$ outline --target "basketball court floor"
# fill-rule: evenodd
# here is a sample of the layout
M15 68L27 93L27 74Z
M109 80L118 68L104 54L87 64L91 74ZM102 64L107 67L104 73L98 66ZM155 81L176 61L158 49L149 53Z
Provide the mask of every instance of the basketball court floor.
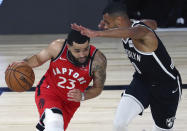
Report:
M112 131L112 126L113 120L117 106L120 100L120 96L123 90L104 90L100 96L91 100L88 100L81 103L81 106L74 116L68 127L67 131ZM0 99L0 131L35 131L35 126L38 121L39 117L37 111L34 101L34 91L21 93L13 92L5 92L1 92ZM61 38L65 38L67 35L56 34L52 35L0 35L0 91L7 90L4 78L4 72L9 63L13 61L21 60L28 56L32 55L38 52L43 48L44 48L51 42L56 39ZM132 78L132 75L134 70L129 61L124 53L123 47L120 39L102 38L97 38L90 41L105 54L108 60L107 75L106 86L113 85L113 89L119 85L128 85ZM158 33L161 39L164 43L176 66L179 70L181 74L184 84L187 84L187 29L178 30L159 30ZM174 127L175 131L187 131L187 89L183 89L183 93L181 102L180 102L176 117L177 117ZM143 114L143 116L135 118L129 126L129 131L141 131L145 129L147 131L151 131L153 123L149 107ZM34 69L35 74L36 78L34 85L35 87L38 82L47 69L49 64L49 62L42 66Z

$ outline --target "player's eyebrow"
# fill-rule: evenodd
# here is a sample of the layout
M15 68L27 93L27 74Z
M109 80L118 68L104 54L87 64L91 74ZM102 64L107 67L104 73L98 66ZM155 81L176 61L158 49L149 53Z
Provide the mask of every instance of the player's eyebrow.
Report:
M109 24L109 22L105 20L103 21L107 24Z

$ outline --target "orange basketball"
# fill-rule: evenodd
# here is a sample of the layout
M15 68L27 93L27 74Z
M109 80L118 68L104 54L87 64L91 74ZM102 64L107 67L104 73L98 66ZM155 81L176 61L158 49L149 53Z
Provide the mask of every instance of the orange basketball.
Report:
M23 62L19 63L18 63L11 65L13 66L8 67L8 68L5 73L5 80L8 87L12 90L17 92L21 92L29 90L33 85L34 84L35 76L33 71L31 67L25 63Z

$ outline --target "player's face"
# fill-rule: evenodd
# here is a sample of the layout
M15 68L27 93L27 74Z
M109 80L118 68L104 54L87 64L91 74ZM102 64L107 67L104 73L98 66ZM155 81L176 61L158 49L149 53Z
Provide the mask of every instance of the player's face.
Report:
M89 55L89 52L90 46L88 41L83 44L79 44L75 42L73 42L73 46L68 46L68 50L71 51L72 54L77 61L81 63L85 63Z
M103 19L105 26L104 28L107 29L118 28L117 21L116 23L116 18L115 18L111 16L107 13L103 15Z

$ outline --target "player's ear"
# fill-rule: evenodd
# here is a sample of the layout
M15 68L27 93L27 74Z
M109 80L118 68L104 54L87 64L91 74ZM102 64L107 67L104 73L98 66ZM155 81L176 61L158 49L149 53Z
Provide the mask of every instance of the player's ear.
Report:
M119 27L121 25L122 21L122 17L118 16L115 20L115 22Z

